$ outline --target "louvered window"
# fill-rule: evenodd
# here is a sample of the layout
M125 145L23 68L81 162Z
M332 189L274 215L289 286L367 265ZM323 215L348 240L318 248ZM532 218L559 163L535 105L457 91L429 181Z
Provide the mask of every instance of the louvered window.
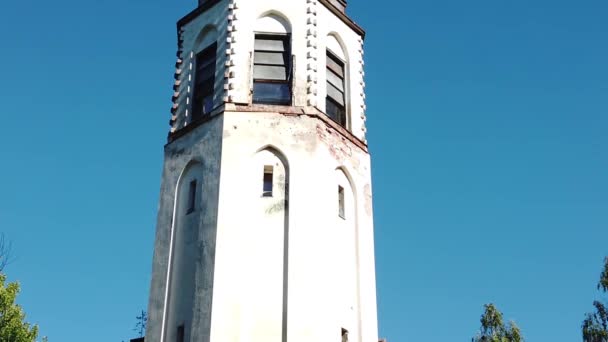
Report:
M253 102L264 104L291 105L291 73L290 48L289 43L290 39L290 35L255 35L253 79Z
M214 89L216 66L216 56L217 44L214 43L197 54L195 64L195 79L192 109L192 116L193 120L210 113L214 106L214 102L213 98L214 94Z
M332 119L344 127L346 126L345 93L345 66L344 62L327 50L326 67L327 88L326 105L326 114Z

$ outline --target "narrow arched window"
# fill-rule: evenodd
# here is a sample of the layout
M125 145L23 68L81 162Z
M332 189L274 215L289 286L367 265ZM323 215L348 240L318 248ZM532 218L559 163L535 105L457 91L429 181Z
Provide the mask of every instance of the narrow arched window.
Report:
M289 35L267 34L256 34L255 39L254 64L254 78L253 99L255 103L286 105L291 104L291 88L290 84L291 76L291 71Z
M339 185L338 188L338 214L340 218L345 219L346 219L345 208L345 198L344 189L343 187Z
M264 167L263 182L263 197L272 197L273 195L273 185L274 181L273 172L273 166L271 165L265 165Z
M213 43L208 47L196 54L195 67L195 78L192 108L193 121L205 115L210 114L214 106L214 89L216 69L216 57L217 43Z
M333 120L342 126L346 128L346 108L345 85L345 64L342 60L329 50L327 50L326 59L326 87L327 91L326 98L326 114Z
M255 29L256 33L254 39L253 64L253 103L279 105L291 105L292 99L292 80L293 78L291 50L291 27L288 21L284 18L277 15L271 14L261 18L256 22Z
M197 180L195 179L190 182L188 193L187 211L186 214L189 214L195 211L196 206L197 188Z

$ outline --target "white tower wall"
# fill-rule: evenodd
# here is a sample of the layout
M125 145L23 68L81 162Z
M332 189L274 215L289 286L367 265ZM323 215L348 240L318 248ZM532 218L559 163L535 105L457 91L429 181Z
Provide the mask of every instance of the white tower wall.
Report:
M169 142L166 146L150 296L147 341L182 341L245 342L277 342L342 341L342 330L348 331L348 341L377 342L377 325L370 159L365 138L365 114L362 51L363 31L347 17L325 0L259 0L254 1L210 0L178 22L178 51ZM293 59L292 103L288 107L252 103L253 52L255 33L289 34ZM197 120L192 116L197 54L214 43L218 46L212 112ZM343 60L347 119L345 128L325 115L326 49ZM264 172L272 168L272 196L263 196ZM196 182L195 209L190 208L192 180Z

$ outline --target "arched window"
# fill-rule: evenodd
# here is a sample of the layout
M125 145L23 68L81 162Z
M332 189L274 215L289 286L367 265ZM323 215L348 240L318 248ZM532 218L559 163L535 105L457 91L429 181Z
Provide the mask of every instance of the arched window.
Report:
M346 57L340 44L335 37L330 35L327 39L326 66L326 114L333 120L342 126L347 128L347 108L346 103L347 99L346 88Z
M291 35L291 31L289 23L283 18L274 14L270 14L259 19L256 24L253 63L253 103L284 105L290 105L292 97L292 84Z
M192 119L193 121L211 113L215 106L215 94L214 90L216 73L217 37L217 30L211 26L204 29L196 40L196 49L194 52L194 83L192 99Z
M193 120L195 120L210 113L214 107L214 89L216 69L216 58L217 44L213 42L213 44L196 54L195 66L194 89L192 104L192 110Z

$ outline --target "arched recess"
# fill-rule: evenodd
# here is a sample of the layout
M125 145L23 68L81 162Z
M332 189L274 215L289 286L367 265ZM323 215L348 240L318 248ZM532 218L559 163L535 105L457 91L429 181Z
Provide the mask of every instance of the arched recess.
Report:
M326 94L325 111L329 116L347 129L352 130L350 99L351 94L350 89L350 69L348 49L338 34L334 32L330 32L325 39L326 47ZM344 120L337 118L336 110L342 106L344 114ZM330 102L335 104L330 109Z
M254 31L257 33L266 33L283 34L287 34L292 33L291 24L287 17L278 11L272 10L273 11L268 11L259 16L254 27Z
M286 342L287 335L287 317L289 235L289 183L290 173L287 159L284 154L274 147L268 146L256 151L252 158L249 181L253 184L247 195L251 204L251 215L248 219L248 227L241 237L250 242L244 246L242 251L246 257L243 261L243 268L247 282L243 295L244 306L241 313L243 325L239 327L243 335L252 341ZM262 243L252 243L257 241Z
M329 33L326 39L326 48L347 63L348 63L349 57L348 52L344 43L340 36L337 33L333 32Z
M337 167L334 172L336 185L335 192L335 227L336 231L334 236L336 249L338 249L336 270L335 289L336 298L339 298L337 311L342 329L347 329L349 341L360 341L361 322L360 299L359 248L357 192L353 180L349 172L343 167ZM335 331L339 331L338 326Z
M218 31L214 25L206 25L201 31L197 37L195 41L193 50L195 54L199 52L218 41Z
M204 184L203 171L203 164L197 161L192 161L186 167L180 177L176 188L171 241L167 289L163 327L164 341L176 341L179 334L184 336L183 342L190 341L194 305L196 294L196 274L200 259L202 245L199 241L201 218L205 197L202 191Z

